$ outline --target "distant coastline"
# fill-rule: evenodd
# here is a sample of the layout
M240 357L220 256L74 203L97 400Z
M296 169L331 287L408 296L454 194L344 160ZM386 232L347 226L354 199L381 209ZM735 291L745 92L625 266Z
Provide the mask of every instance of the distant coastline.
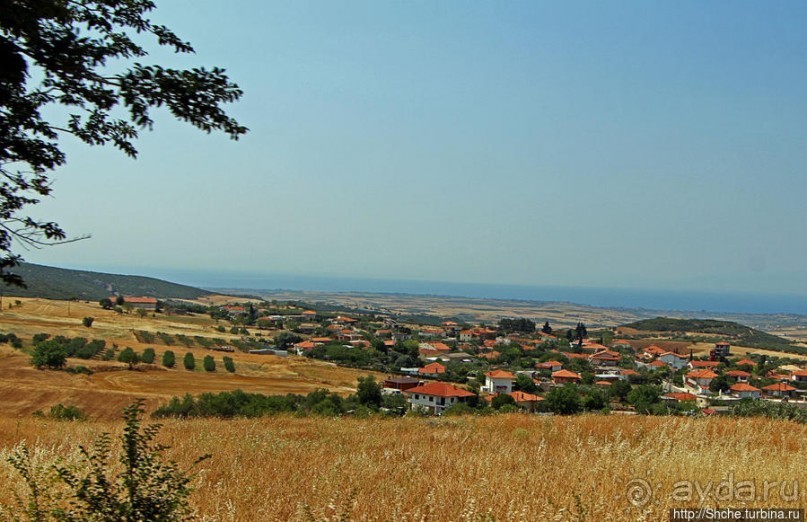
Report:
M389 293L535 301L565 302L599 307L614 308L726 313L789 314L807 315L807 297L785 294L711 292L559 286L506 285L402 280L268 274L160 270L147 274L176 282L212 290L223 288L249 290L274 290Z

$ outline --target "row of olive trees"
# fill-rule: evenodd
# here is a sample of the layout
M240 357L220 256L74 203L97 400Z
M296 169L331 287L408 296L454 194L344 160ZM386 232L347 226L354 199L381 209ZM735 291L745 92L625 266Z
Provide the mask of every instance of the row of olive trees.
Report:
M139 355L130 348L126 348L119 354L118 361L129 364L130 370L139 362L150 364L154 362L156 356L153 348L146 348L141 356ZM167 368L172 368L176 366L176 356L172 350L166 350L162 356L162 365ZM187 352L183 358L183 367L187 370L194 370L196 367L196 358L192 352ZM210 355L206 355L203 359L203 367L205 371L212 372L216 371L216 363L214 358ZM225 356L222 361L226 370L231 373L235 373L235 364L232 358Z

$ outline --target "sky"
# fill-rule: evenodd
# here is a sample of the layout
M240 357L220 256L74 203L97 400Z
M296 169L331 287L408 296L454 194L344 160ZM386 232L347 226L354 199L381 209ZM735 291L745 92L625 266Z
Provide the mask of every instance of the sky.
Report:
M807 175L807 3L795 1L491 2L443 1L261 1L159 0L152 17L194 44L196 56L176 56L159 49L142 61L185 67L222 65L246 94L228 109L251 132L236 143L222 134L209 135L158 112L154 131L142 133L136 162L115 150L63 141L69 163L55 175L55 195L32 209L36 217L58 220L72 235L92 234L91 239L22 254L29 261L58 266L155 275L188 271L263 273L480 283L807 294Z

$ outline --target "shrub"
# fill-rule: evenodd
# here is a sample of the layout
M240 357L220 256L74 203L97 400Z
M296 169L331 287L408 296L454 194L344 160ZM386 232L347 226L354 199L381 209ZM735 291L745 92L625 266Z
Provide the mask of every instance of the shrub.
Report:
M360 404L377 410L382 405L382 397L381 386L377 383L372 375L358 378L357 395Z
M175 355L173 351L168 350L163 353L162 360L162 365L168 368L173 368L175 365Z
M22 348L22 341L13 333L4 334L0 333L0 343L10 343L12 347L17 348L17 349ZM45 335L43 334L36 334L39 335Z
M66 369L66 372L72 374L79 374L92 375L93 371L85 366L79 365L80 366L71 367Z
M70 405L66 406L60 403L50 407L49 417L56 420L63 420L68 421L83 420L87 417L78 407Z
M154 362L156 354L155 353L154 348L149 347L144 350L144 351L141 357L142 362L147 363L145 364L150 364Z
M209 355L206 355L203 360L203 364L204 370L208 372L212 372L215 371L216 367L215 361L213 357Z
M565 415L577 413L581 410L581 401L575 386L567 384L560 388L556 388L550 391L546 396L546 404L549 410L557 414L561 414Z
M56 369L61 369L66 365L67 359L67 351L61 344L53 340L49 340L39 344L34 349L31 360L33 366L39 369L47 368Z
M508 394L498 394L492 399L491 404L493 408L498 410L503 407L507 405L515 406L516 403L513 397Z
M128 364L130 371L139 362L139 358L132 348L127 347L122 350L118 356L118 361Z
M85 327L91 327L94 321L94 318L89 316L83 318L82 323Z
M112 441L109 433L103 433L89 450L80 446L81 461L78 465L68 467L60 464L54 466L57 478L65 485L69 510L57 505L54 499L62 496L48 487L53 483L43 480L41 471L34 466L29 450L24 444L16 448L7 460L22 476L29 490L27 502L18 498L18 513L31 520L79 520L164 521L185 520L192 513L188 501L191 478L187 471L179 469L176 463L164 458L163 453L169 447L153 442L162 426L153 424L142 427L143 399L139 400L124 409L125 428L121 437L121 448L119 460L123 467L123 472L110 476ZM206 455L196 460L195 465L210 456Z
M228 356L224 356L223 361L224 367L227 372L234 373L236 370L234 362L232 358Z
M50 334L44 333L38 333L33 335L32 340L33 344L35 345L40 343L50 338Z
M195 358L193 354L194 353L189 352L185 354L183 361L184 368L187 370L194 370L195 368Z

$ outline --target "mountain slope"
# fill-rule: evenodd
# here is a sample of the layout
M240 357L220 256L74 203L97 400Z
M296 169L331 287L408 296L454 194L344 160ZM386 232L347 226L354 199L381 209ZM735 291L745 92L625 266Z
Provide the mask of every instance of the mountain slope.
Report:
M0 289L7 296L35 297L51 299L73 299L96 300L115 294L169 298L192 299L212 294L207 291L192 287L169 282L149 277L111 274L58 268L28 263L24 263L13 270L24 278L27 288L22 288L2 285Z
M635 330L658 333L662 333L675 338L687 336L691 337L695 334L700 334L720 340L726 340L738 345L770 349L782 351L801 351L788 340L735 322L707 319L685 319L658 317L658 318L641 320L623 326Z

